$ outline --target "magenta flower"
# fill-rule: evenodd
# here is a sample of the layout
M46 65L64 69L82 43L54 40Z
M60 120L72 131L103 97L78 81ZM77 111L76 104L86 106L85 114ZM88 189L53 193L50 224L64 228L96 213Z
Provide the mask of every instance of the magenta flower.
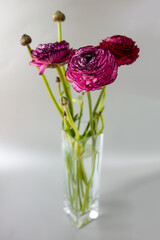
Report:
M100 48L91 46L87 46L77 50L69 62L68 67L66 73L66 78L67 78L69 82L71 82L73 87L77 92L81 92L82 90L87 91L91 91L100 89L105 85L111 84L116 79L117 75L117 69L118 67L114 57L110 52Z
M63 65L67 63L70 59L72 55L73 55L75 51L73 49L69 49L69 45L66 41L62 41L60 42L44 44L40 44L36 49L37 50L32 50L32 55L33 61L29 63L31 64L29 65L38 66L36 67L40 68L39 73L41 75L43 74L46 68L53 68L58 66L59 65Z
M139 49L135 44L135 43L132 39L125 36L118 35L114 35L116 36L109 37L102 41L99 45L100 47L110 51L114 55L119 67L120 66L126 64L126 65L131 64L139 57L138 52L139 54Z

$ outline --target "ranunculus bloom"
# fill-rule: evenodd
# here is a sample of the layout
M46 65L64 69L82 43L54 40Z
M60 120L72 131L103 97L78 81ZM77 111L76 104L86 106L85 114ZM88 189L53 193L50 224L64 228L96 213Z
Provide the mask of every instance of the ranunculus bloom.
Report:
M71 82L73 87L77 92L81 92L82 90L87 91L91 91L100 89L105 85L107 85L111 83L116 79L117 73L117 69L118 67L114 57L110 52L100 48L91 46L88 46L78 49L72 57L68 64L68 67L66 73L66 78L67 78L69 82Z
M131 64L138 58L139 49L135 44L135 43L132 39L125 36L118 35L114 35L116 36L109 37L102 41L99 45L100 47L110 51L114 55L119 67L120 66L126 64L126 65Z
M32 55L33 61L29 63L31 64L29 65L38 66L36 67L40 68L39 73L40 75L44 73L44 72L47 67L50 68L57 67L58 65L62 65L66 64L74 53L75 52L73 49L69 49L69 45L66 41L62 41L60 42L44 44L40 44L36 49L37 50L32 50Z

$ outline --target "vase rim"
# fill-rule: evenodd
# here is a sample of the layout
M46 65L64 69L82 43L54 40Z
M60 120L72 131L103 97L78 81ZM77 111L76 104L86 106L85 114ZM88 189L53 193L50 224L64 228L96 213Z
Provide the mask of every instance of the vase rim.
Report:
M103 131L102 133L98 133L88 137L81 138L78 140L71 136L68 132L63 129L61 129L61 133L62 132L66 134L75 141L78 142L89 139L94 137L103 136L104 135Z

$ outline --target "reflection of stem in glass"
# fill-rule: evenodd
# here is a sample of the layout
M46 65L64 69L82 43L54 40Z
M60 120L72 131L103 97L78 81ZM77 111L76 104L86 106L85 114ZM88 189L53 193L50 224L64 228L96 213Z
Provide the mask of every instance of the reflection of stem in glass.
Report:
M96 161L96 152L95 148L96 140L93 136L92 139L92 144L93 148L92 153L92 170L90 178L87 185L86 186L85 194L84 196L84 200L82 206L82 214L84 214L87 207L88 207L89 203L89 192L93 179L95 169Z
M87 146L87 139L83 142L73 140L70 136L64 136L67 138L68 144L68 151L65 152L66 156L65 155L67 169L67 173L66 177L67 177L68 190L66 191L68 195L67 194L67 199L71 208L75 215L79 214L83 215L88 212L89 208L91 202L94 201L92 194L92 192L90 196L90 190L92 189L92 185L95 174L95 170L97 162L96 161L97 158L96 143L97 136L92 137L92 144ZM88 146L92 148L90 155L89 154L92 163L92 167L91 171L90 176L87 176L86 170L84 165L84 161L87 160L85 156L85 152L86 152Z

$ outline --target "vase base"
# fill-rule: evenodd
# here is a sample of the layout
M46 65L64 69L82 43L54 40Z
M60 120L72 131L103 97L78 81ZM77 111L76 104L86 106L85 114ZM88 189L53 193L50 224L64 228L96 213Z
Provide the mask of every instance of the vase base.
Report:
M82 215L78 216L75 215L68 206L64 206L64 210L65 212L70 218L72 222L76 228L80 228L84 226L93 220L97 218L98 218L99 215L98 210L99 209L91 209L86 213Z

